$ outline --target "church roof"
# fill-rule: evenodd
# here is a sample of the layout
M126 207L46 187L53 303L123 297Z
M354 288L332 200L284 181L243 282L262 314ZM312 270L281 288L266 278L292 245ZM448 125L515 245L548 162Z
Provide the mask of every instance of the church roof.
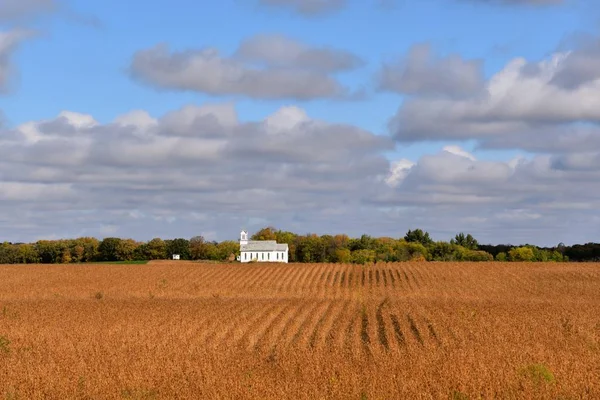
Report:
M267 240L263 241L248 241L248 243L240 245L240 251L284 251L288 250L288 246L286 243L282 244L278 244L275 240Z

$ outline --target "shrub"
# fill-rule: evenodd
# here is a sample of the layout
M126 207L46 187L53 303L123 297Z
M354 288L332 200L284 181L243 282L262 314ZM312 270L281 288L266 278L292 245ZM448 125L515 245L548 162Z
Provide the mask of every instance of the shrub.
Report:
M555 378L553 374L547 366L543 364L531 364L521 369L521 375L530 380L536 384L545 383L555 383Z
M9 349L10 342L7 337L3 336L0 336L0 353L5 353L5 354L10 352L10 347Z

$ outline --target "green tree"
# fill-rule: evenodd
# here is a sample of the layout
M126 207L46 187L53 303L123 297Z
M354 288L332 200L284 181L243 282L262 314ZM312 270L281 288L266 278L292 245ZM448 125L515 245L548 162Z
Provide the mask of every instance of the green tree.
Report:
M509 251L509 257L510 261L523 262L533 261L534 257L534 250L530 247L523 246L521 247L514 248Z
M424 231L420 229L413 230L409 230L404 237L405 241L411 243L419 243L425 246L427 246L433 243L433 241L430 237L429 233Z
M197 260L208 259L208 245L203 236L195 236L190 239L189 244L189 252L191 260Z
M351 262L357 264L364 264L375 261L375 252L374 250L364 249L358 249L360 250L356 250L351 253Z
M351 262L352 258L350 249L345 248L339 248L335 250L334 255L332 259L332 262L339 263L347 263Z
M117 254L120 243L122 239L114 237L110 237L103 239L100 243L98 247L98 256L100 261L108 261L106 262L118 261L119 259Z
M466 234L462 233L457 234L450 242L451 244L455 244L463 247L470 250L477 250L478 246L478 243L476 239L475 240L471 234L464 235Z
M460 250L458 245L442 241L438 241L429 246L430 255L432 260L437 261L458 261L459 257Z
M166 243L160 238L154 238L148 242L146 248L146 259L151 260L155 260L166 259L167 255L166 253L167 249Z
M222 261L234 261L236 256L239 255L239 243L234 241L223 241L218 243L216 247L217 251L218 259Z
M34 246L30 244L21 244L17 246L18 251L17 260L16 262L25 264L30 263L35 263L39 262L39 257L37 252Z
M265 227L254 234L249 238L252 240L276 240L277 235L276 233L276 229L272 227Z
M322 262L326 259L327 251L326 244L317 234L307 234L309 235L297 237L296 242L296 251L297 261L307 263L316 262Z
M116 254L117 261L129 261L133 260L135 251L139 245L135 240L131 239L123 239L118 242L115 250Z
M167 254L170 258L174 254L180 254L180 259L185 260L190 260L190 247L189 240L182 238L177 238L172 240L166 241Z
M63 247L61 243L57 241L44 240L36 241L35 247L40 259L40 263L47 263L51 264L55 263L59 263L62 261Z

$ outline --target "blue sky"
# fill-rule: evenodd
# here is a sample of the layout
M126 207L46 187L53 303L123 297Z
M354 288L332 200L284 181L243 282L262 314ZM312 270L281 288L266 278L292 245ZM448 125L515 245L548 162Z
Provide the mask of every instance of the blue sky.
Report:
M154 236L190 236L199 232L217 240L236 236L241 224L255 230L266 224L289 230L398 236L419 225L445 241L452 231L470 230L488 242L568 242L560 229L587 220L596 203L592 175L598 166L590 160L583 173L575 160L594 158L589 146L578 144L577 149L538 149L537 143L549 140L541 132L551 132L561 144L580 136L559 129L595 121L593 117L568 116L553 125L535 109L545 107L542 96L525 108L507 111L498 118L498 107L475 114L490 124L468 125L468 118L445 132L459 117L443 113L463 107L479 107L478 93L488 94L491 80L518 57L533 63L548 61L554 53L575 50L580 57L564 63L564 73L580 73L581 62L595 60L596 51L580 47L582 34L596 41L600 7L583 0L566 0L544 5L522 0L517 2L462 0L396 1L390 8L373 1L350 1L329 13L306 15L293 8L300 0L280 0L278 5L260 4L260 0L117 2L25 0L31 4L17 15L16 0L0 7L0 33L35 32L4 52L12 73L1 84L10 90L0 97L0 109L4 117L4 151L23 155L16 161L5 157L0 182L4 182L4 207L19 205L32 211L10 230L8 216L0 232L9 240L33 240L43 237L113 234L147 240ZM259 88L205 88L213 84L206 71L175 66L178 51L188 65L201 61L198 50L208 47L217 49L222 60L251 68L233 55L242 43L260 35L284 37L307 48L346 52L362 60L360 66L312 77L364 92L362 98L341 99L327 94L273 95L266 99ZM246 153L232 152L235 162L209 162L201 156L167 167L181 182L176 189L140 177L161 168L168 157L158 151L173 139L173 128L160 118L190 105L201 107L212 104L229 104L238 113L234 129L218 116L219 123L231 129L227 141L246 142ZM254 147L264 140L254 126L280 110L289 110L285 117L325 121L328 126L310 127L308 133L291 122L285 124L295 141L280 144L284 149L310 139L313 151L276 158ZM137 151L122 154L131 161L124 170L113 148L125 148L133 133L118 132L112 121L135 110L143 110L157 121L154 139L157 162L136 159ZM38 160L60 142L76 153L78 140L85 149L79 165L60 166ZM411 82L402 77L404 61L411 60L411 48L428 45L434 67L425 74L416 70L424 65L416 64ZM588 193L582 201L551 191L558 183L552 179L582 180L579 187ZM379 91L382 66L388 65L399 83ZM255 170L258 186L247 187L230 178ZM168 190L182 191L192 204L180 204L161 197ZM373 137L348 139L335 128L340 125L349 130L358 129ZM486 177L508 191L491 194L492 189L476 185ZM446 75L448 66L439 60L449 56L459 59L454 75ZM29 194L49 192L58 196L52 206ZM200 174L222 184L188 185ZM48 210L62 213L75 223L53 222ZM30 122L39 127L33 143L22 127ZM577 240L592 240L597 231L592 228L578 232ZM76 124L83 114L94 120L94 130ZM330 152L333 162L301 157ZM133 170L139 176L124 178L128 186L116 185L114 176L128 176ZM437 166L443 172L463 168L445 178L430 171ZM400 162L401 178L385 179ZM271 42L260 42L262 55L274 50ZM569 90L570 102L590 92ZM525 165L514 170L514 157L526 156ZM420 110L434 110L442 103L443 108L420 120ZM556 172L557 159L574 170ZM162 56L152 50L161 43L169 48ZM293 74L302 68L288 63L282 68ZM470 97L465 99L460 86L464 77ZM52 131L44 131L42 122L56 121ZM245 196L266 196L250 205ZM121 198L124 207L102 199ZM95 148L108 152L94 160ZM396 132L389 126L391 120L400 121ZM270 174L281 175L282 182L271 181ZM186 135L201 135L195 125ZM536 176L543 164L549 175ZM63 112L69 112L70 118L54 120ZM480 79L470 63L479 63ZM193 213L204 215L197 222L190 219ZM584 138L594 144L595 131ZM516 97L520 82L511 82ZM323 174L311 171L320 162ZM363 152L351 140L366 144ZM495 172L513 167L509 175ZM324 189L338 185L337 194ZM535 224L543 234L531 233ZM432 97L432 86L442 86ZM81 132L69 134L75 125ZM223 139L225 149L234 146ZM341 210L331 204L346 204ZM436 74L444 77L433 83Z

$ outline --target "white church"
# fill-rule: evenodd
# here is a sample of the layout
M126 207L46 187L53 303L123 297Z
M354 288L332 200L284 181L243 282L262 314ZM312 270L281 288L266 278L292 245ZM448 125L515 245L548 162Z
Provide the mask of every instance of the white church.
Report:
M275 262L288 263L288 244L279 244L274 240L254 241L248 240L248 232L242 231L240 234L240 254L237 258L238 261L245 263L253 261L260 262Z

